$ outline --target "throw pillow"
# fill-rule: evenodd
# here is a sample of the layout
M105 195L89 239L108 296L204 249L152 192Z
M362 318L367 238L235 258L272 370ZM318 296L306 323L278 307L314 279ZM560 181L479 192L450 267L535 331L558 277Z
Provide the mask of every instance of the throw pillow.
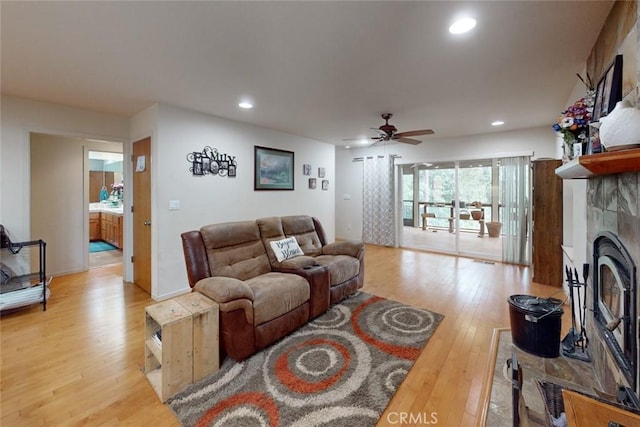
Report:
M294 236L280 240L276 241L271 241L270 245L278 261L279 262L299 256L304 255L304 253L299 246Z

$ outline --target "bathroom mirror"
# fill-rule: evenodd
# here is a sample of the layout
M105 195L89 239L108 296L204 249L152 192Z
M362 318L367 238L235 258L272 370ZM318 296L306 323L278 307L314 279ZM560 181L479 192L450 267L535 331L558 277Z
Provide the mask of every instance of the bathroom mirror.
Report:
M89 203L100 202L100 192L103 186L104 186L109 194L111 192L113 184L118 184L123 182L123 153L95 151L89 151L88 155L89 159Z

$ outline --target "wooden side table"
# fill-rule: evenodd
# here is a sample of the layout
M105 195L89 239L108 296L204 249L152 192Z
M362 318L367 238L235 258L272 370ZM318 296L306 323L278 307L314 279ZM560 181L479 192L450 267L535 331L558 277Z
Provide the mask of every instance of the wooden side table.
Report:
M164 401L193 382L219 370L219 326L218 322L219 308L218 304L199 293L193 292L165 301L145 307L145 373L149 381L163 403ZM161 339L153 339L160 331Z
M193 350L192 354L193 368L193 382L197 381L219 370L219 305L212 300L197 292L191 292L191 293L179 296L174 299L191 313L193 326Z
M145 308L145 374L161 401L165 402L170 396L176 393L192 382L192 358L193 338L191 313L176 301L168 300ZM160 341L156 338L159 331Z

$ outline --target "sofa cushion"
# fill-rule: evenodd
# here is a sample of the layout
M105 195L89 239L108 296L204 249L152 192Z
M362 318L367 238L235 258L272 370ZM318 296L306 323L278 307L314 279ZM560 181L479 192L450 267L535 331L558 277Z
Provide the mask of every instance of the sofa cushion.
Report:
M314 258L317 263L328 267L330 280L330 286L334 286L342 283L358 275L360 267L360 263L358 259L345 255L321 255Z
M298 243L305 255L312 256L320 255L322 252L322 244L316 231L312 216L296 215L294 216L287 216L281 217L282 226L284 233L287 237L295 236Z
M270 264L275 267L279 267L280 265L270 244L271 241L281 240L286 237L282 228L282 225L280 217L268 217L266 218L261 218L256 220L259 230Z
M308 281L299 275L275 272L271 272L248 280L245 283L252 289L254 296L253 302L254 310L254 325L258 325L274 319L289 312L308 301L310 296L310 291Z
M211 275L218 276L232 277L241 280L245 280L263 274L268 273L271 269L264 246L260 237L260 231L255 221L242 221L208 225L201 228L200 232L205 246Z

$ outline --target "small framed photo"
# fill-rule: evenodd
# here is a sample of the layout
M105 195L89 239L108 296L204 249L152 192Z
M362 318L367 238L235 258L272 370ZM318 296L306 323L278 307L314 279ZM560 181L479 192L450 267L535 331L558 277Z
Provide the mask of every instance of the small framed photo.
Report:
M215 175L219 173L220 169L220 163L216 161L211 161L208 169L211 174Z
M317 185L317 181L316 178L309 178L309 189L316 189Z
M312 168L310 164L303 164L303 175L307 176L311 175L311 172Z
M589 144L587 148L587 154L594 154L602 152L602 147L599 135L599 128L592 126L590 126Z
M318 177L320 178L324 178L325 176L325 168L323 167L319 167L318 170Z
M325 180L327 179L323 180L322 181L322 190L328 190L329 188L329 180Z

